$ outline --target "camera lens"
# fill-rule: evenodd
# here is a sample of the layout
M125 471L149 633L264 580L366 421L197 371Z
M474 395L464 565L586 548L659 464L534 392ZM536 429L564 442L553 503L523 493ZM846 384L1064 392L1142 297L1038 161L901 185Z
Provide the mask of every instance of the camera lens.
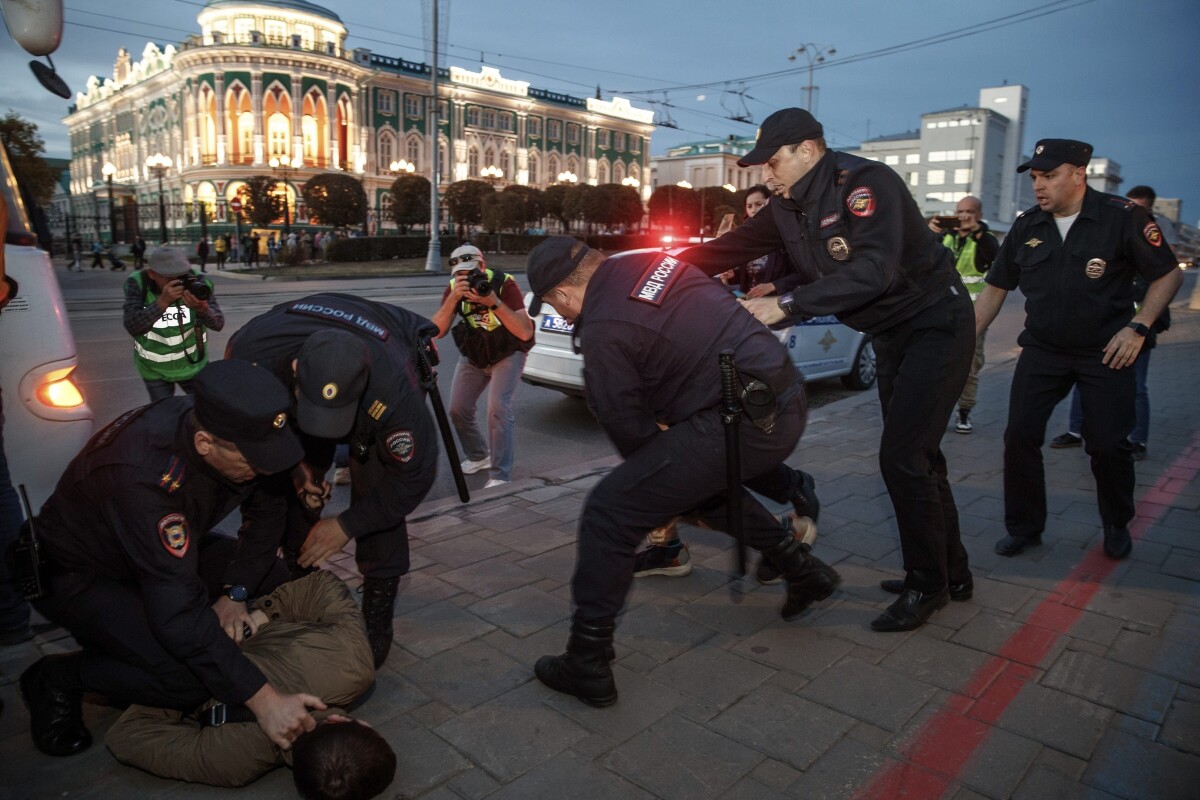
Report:
M472 292L480 296L485 296L491 293L492 289L491 284L486 274L481 272L475 272L468 277L468 283Z
M185 291L189 292L200 301L207 301L211 296L212 292L206 282L201 278L193 276L185 276L183 280L183 286Z

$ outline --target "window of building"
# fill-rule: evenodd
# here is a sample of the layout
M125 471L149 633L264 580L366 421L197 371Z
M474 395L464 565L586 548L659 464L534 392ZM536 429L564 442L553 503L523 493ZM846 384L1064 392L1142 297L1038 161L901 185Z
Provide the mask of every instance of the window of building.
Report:
M889 155L885 157L885 164L894 166L899 164L899 155Z
M905 164L920 164L920 154L907 154L905 158Z
M417 136L412 136L407 141L406 148L407 160L415 166L418 171L421 169L422 141Z
M567 140L568 144L577 145L579 144L580 136L580 125L568 123L567 128Z
M927 185L943 185L945 182L945 170L929 170L926 179Z
M480 166L479 162L480 156L478 148L474 147L469 148L468 157L468 176L478 176L480 173Z
M931 122L926 125L927 129L935 129L937 126L935 122Z
M625 168L623 163L619 160L614 163L612 174L612 182L619 184L625 179Z
M306 161L310 161L315 160L318 156L318 147L319 137L316 119L310 115L304 115L301 121L303 149L303 156Z
M381 169L390 169L390 165L395 158L394 136L390 133L385 131L379 135L378 150L378 162Z
M286 23L280 20L274 20L268 19L264 21L264 34L268 43L275 45L281 45L286 42L287 34L287 27Z
M954 170L954 178L953 183L957 185L970 184L972 177L972 170L969 168L959 168Z
M234 20L234 32L235 40L240 43L248 43L250 40L250 33L255 27L255 20L251 17L240 17Z
M485 109L482 114L482 126L486 128L493 129L497 128L496 119L496 113L494 109Z
M500 161L499 166L503 174L504 179L508 180L512 180L514 177L512 169L512 165L511 154L506 151L502 151L500 155Z
M560 171L559 161L557 155L551 154L548 159L547 164L547 179L551 181L555 181Z
M948 121L941 121L937 122L937 128L944 128L948 127Z
M605 149L610 149L612 145L612 132L608 130L599 130L597 133L597 147Z
M915 187L919 186L919 173L915 171L908 173L908 181L910 186Z
M275 156L285 160L289 154L290 122L288 116L278 112L271 115L268 120L268 128L269 156Z
M609 182L609 167L608 162L604 160L600 160L597 165L597 180L599 184L605 184Z
M540 137L542 133L542 118L533 116L528 116L526 126L527 135L531 137Z
M946 151L930 151L928 158L929 162L942 162L948 159Z
M497 166L496 162L495 151L489 147L484 151L484 168L488 167Z
M444 100L440 100L438 103L438 114L440 122L448 122L450 118L449 115L449 109L448 102Z
M296 24L294 32L301 37L301 46L306 49L313 49L315 41L315 33L314 29L311 25L303 24Z
M614 135L614 149L618 151L624 151L626 148L626 134L623 132L616 132Z
M480 124L480 108L471 106L467 110L467 125L478 127Z
M530 152L528 160L528 185L537 185L540 181L540 174L539 172L540 160L538 156L535 152Z
M632 153L637 154L641 152L641 137L637 136L629 136L629 151Z
M439 183L449 182L451 169L447 146L445 141L440 141L438 145L438 163Z
M377 103L376 110L378 114L385 116L392 116L395 112L395 92L381 89L377 91Z
M501 130L509 132L515 132L515 118L513 112L501 112L499 115L499 125Z
M552 119L547 121L546 126L546 131L548 139L556 141L562 139L562 125L561 121Z
M410 118L419 118L423 116L424 110L423 98L421 96L412 94L405 94L405 115Z

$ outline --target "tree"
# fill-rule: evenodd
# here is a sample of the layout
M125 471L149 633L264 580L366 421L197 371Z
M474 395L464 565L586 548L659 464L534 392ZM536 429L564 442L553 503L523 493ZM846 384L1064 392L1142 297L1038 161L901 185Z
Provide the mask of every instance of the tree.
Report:
M390 189L393 198L391 210L393 221L404 229L410 225L430 223L430 210L431 188L429 180L421 175L401 175L393 183Z
M471 225L477 225L482 222L483 206L483 198L496 194L492 185L484 181L467 179L455 182L449 185L445 192L445 199L448 211L458 224L460 239L466 239L466 228Z
M59 171L50 167L41 156L45 149L44 141L40 136L36 125L26 121L11 110L0 122L0 139L8 153L17 182L22 186L36 204L46 206L54 193Z
M600 201L599 217L594 221L609 228L620 227L634 227L640 224L644 212L637 190L632 187L610 183L597 186L597 194Z
M569 219L566 213L566 200L570 187L564 184L554 184L546 188L542 193L543 214L555 218L565 230L569 225Z
M699 214L699 195L694 190L672 185L664 185L655 190L648 201L648 206L651 225L666 228L681 234L695 229Z
M535 187L524 186L517 184L513 184L503 189L502 194L513 196L516 200L520 210L516 212L517 216L517 227L537 226L545 214L543 192Z
M564 203L564 214L568 220L581 220L585 222L589 235L593 227L603 215L603 198L597 187L586 184L571 185L566 192Z
M243 205L242 213L251 224L257 227L268 227L276 220L283 217L285 196L281 182L274 177L267 175L256 175L248 178L243 186L239 188L238 195Z
M489 233L495 233L499 231L509 231L522 227L526 210L524 200L518 194L505 192L496 192L489 196L485 196L482 200L482 224Z
M698 190L702 197L703 219L702 221L704 228L710 231L715 231L724 215L730 213L737 215L738 209L745 204L738 202L736 195L723 187L709 186Z
M363 225L368 207L366 193L360 180L349 175L336 172L327 172L316 176L307 181L301 190L311 218L321 224L339 228Z

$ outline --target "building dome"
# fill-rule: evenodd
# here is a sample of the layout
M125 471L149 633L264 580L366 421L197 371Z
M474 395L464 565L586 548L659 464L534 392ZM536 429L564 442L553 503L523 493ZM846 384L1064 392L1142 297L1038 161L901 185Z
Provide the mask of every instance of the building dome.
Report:
M241 7L276 8L305 13L325 18L338 23L342 23L338 15L327 9L304 0L210 0L205 6L205 10L225 10Z

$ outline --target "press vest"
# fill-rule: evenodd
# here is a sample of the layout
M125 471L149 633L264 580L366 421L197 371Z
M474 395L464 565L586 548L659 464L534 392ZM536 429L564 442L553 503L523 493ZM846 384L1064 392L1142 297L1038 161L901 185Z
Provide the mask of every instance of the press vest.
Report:
M963 283L974 301L983 288L985 280L985 273L979 272L975 266L976 241L971 235L962 239L953 233L947 233L943 239L943 245L957 256L955 266L961 277ZM962 250L955 250L955 246L962 241ZM989 231L983 235L992 235Z
M464 301L459 305L459 314L463 319L451 329L453 338L461 353L476 367L484 368L497 363L517 351L528 351L533 345L533 339L522 341L505 327L494 311L480 308L472 302ZM497 274L486 268L486 274L497 302L504 302L500 297L503 285L513 277L505 272ZM454 287L455 279L451 277L450 286Z
M181 302L168 307L146 334L134 337L136 366L143 380L162 380L175 383L194 377L207 364L206 332L203 324L193 310ZM146 304L156 301L158 296L153 287L146 279L144 272L137 272L132 277L142 288Z

